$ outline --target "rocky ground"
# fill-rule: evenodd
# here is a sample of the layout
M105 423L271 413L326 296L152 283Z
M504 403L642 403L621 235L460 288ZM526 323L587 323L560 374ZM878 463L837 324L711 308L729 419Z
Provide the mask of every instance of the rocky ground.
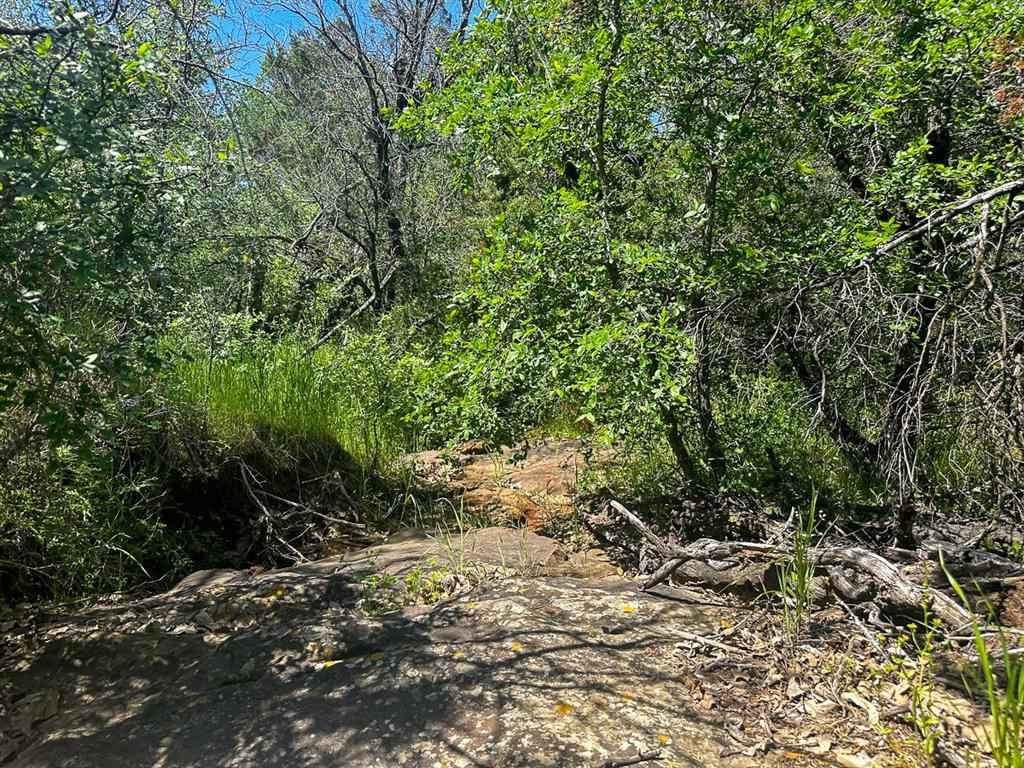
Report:
M768 602L664 585L646 593L598 550L569 551L559 542L528 530L550 516L571 513L577 445L544 443L512 466L471 448L456 456L418 455L419 472L447 484L460 504L526 526L401 531L374 546L278 571L200 571L163 594L136 601L112 599L85 609L13 614L5 619L0 704L0 761L19 768L113 766L552 766L608 768L623 766L923 766L922 739L907 718L923 693L936 718L940 758L955 764L983 741L983 720L960 688L953 665L925 688L916 682L925 662L899 637L874 632L833 605L808 616L798 637L781 634L777 610ZM946 664L937 650L927 664Z
M640 595L631 581L615 575L585 578L559 575L574 565L560 560L553 540L507 529L486 529L455 539L413 531L396 535L383 545L342 557L258 575L226 571L198 573L164 595L134 603L97 607L36 627L6 683L14 705L7 717L5 751L13 766L363 766L594 766L656 750L664 765L752 766L750 758L731 754L722 713L694 706L674 658L682 629L710 631L716 612L682 591L668 588L655 595ZM398 605L421 573L461 577L467 582L461 593L432 604Z
M574 514L580 474L587 461L586 446L582 441L546 439L522 446L491 451L482 441L469 441L453 451L425 451L406 456L406 462L417 478L440 489L453 505L478 518L537 529Z

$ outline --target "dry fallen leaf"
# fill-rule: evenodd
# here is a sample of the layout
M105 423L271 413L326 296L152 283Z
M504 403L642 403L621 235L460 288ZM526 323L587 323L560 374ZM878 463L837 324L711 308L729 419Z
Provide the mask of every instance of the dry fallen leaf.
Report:
M749 757L759 757L767 754L771 747L771 743L766 738L742 751L742 754Z
M844 691L841 695L842 699L855 705L865 711L868 715L868 720L871 725L876 725L879 721L879 711L877 705L870 702L858 693L854 691Z
M796 677L791 677L787 685L786 694L789 699L796 699L803 695L805 691L798 681Z
M816 746L810 747L808 751L816 755L824 755L831 751L832 746L832 742L830 738L822 736L818 736Z
M563 702L558 702L554 708L555 712L560 715L564 715L570 713L574 710L573 706L567 703Z
M820 717L833 711L839 708L838 704L831 700L827 700L805 699L802 704L803 709L806 714L813 718Z
M873 760L864 753L860 752L855 754L851 753L837 753L835 759L838 764L847 768L871 768L873 764Z

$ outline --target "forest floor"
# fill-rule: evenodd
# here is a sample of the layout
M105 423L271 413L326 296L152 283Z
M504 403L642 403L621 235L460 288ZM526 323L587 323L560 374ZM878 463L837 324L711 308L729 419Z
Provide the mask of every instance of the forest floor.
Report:
M458 527L400 531L373 546L280 570L201 571L162 594L136 601L112 597L82 609L20 609L0 618L3 647L0 675L0 762L15 766L443 766L558 766L592 768L627 766L921 766L930 748L938 765L984 764L986 718L961 681L965 653L953 653L922 633L872 627L839 604L823 600L787 630L772 599L668 583L646 591L573 523L581 448L576 442L547 441L497 457L472 444L453 454L427 453L409 457L420 479L444 487L460 514ZM490 518L488 527L467 528L463 520Z

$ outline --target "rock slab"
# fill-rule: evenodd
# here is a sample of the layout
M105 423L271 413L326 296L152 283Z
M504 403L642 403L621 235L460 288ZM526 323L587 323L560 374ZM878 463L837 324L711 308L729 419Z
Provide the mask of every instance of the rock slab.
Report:
M42 702L39 717L16 734L8 721L8 757L16 768L202 767L351 766L482 766L593 767L655 749L661 753L657 766L743 767L757 762L731 752L723 717L688 700L673 657L681 630L707 632L716 618L683 592L667 589L660 595L640 594L633 583L618 576L590 579L544 575L557 551L551 539L515 531L485 530L460 538L461 555L449 541L412 531L385 544L353 555L255 575L226 571L198 573L167 593L132 604L94 608L52 623L31 658L13 666L8 684L21 693L18 701ZM433 605L411 605L380 616L368 616L357 606L374 574L403 575L456 557L460 568L480 567L469 590ZM516 557L510 566L508 547L514 541Z

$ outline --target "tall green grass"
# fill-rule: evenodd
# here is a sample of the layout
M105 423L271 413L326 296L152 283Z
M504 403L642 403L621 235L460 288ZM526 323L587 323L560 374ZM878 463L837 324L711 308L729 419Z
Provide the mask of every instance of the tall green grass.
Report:
M1011 644L1008 633L993 620L995 650L991 649L987 634L978 620L971 624L971 633L977 653L977 670L963 676L969 690L972 682L984 694L991 718L991 728L987 734L988 747L998 768L1024 768L1024 662L1019 644ZM971 611L972 604L964 588L950 573L940 549L940 564L948 581L962 603ZM995 614L989 605L990 613Z
M407 394L393 357L370 336L343 347L322 347L308 356L303 345L296 340L258 341L236 348L226 357L191 355L173 367L169 375L169 391L174 401L202 424L203 432L242 453L254 451L271 452L286 462L299 460L310 451L321 452L325 447L337 446L366 468L388 469L399 456L415 445L415 433L405 418Z
M817 492L812 490L809 509L806 515L801 513L796 520L792 540L792 554L784 558L779 564L780 580L779 593L782 599L783 621L784 635L791 641L795 640L800 633L806 617L812 606L812 581L817 564L815 549L821 537L817 530L816 512L817 504Z

